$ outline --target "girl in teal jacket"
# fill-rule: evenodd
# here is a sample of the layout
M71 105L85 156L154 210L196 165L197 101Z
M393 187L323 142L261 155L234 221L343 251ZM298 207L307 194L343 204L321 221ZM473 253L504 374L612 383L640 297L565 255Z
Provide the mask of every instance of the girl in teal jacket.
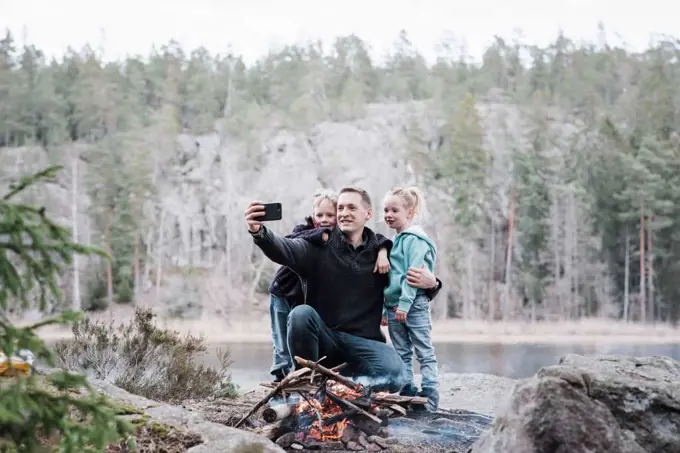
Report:
M387 325L392 343L405 365L408 384L400 391L404 395L413 396L417 395L427 397L429 410L435 411L438 406L438 366L431 338L432 326L429 301L423 290L412 287L407 283L406 276L409 267L421 268L425 266L433 273L437 253L435 245L420 226L412 224L419 214L423 205L423 198L419 189L415 187L403 188L399 187L391 190L385 195L384 219L387 225L396 232L389 258L389 285L384 289L385 303L383 325ZM422 380L420 393L414 382L412 359L414 349L420 365Z

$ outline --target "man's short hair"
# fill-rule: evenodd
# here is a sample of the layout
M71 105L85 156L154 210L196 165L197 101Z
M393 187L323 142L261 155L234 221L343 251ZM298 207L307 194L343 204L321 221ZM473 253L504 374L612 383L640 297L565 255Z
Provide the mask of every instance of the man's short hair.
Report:
M356 193L360 195L363 201L368 208L372 208L372 202L370 197L367 191L363 189L357 187L351 186L347 186L349 187L344 187L340 189L339 194L346 193Z

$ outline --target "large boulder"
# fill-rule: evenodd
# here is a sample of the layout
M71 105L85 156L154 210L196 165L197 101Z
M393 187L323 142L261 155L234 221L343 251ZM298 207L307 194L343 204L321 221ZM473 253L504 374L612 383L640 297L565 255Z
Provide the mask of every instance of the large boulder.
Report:
M680 453L680 362L664 357L581 356L572 354L562 358L559 365L543 368L532 378L518 384L505 407L500 409L491 428L471 449L473 453Z

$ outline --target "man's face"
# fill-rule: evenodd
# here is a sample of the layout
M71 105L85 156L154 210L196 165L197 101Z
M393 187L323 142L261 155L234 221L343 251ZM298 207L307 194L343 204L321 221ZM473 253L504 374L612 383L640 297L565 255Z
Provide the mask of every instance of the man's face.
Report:
M366 223L372 216L372 210L364 203L360 194L353 192L346 192L339 195L337 207L337 214L338 226L343 233L350 234L360 230L364 227Z

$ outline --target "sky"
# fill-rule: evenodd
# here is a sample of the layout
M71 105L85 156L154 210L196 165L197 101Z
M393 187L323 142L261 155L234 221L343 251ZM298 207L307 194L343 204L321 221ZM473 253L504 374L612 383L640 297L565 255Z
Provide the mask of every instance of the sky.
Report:
M411 40L429 60L435 59L437 45L445 35L464 39L470 54L478 58L495 34L511 39L519 28L524 41L544 45L552 41L561 28L568 37L577 40L596 40L598 21L604 22L609 43L625 41L631 49L644 50L654 34L680 35L680 2L653 0L643 2L606 0L469 0L460 2L451 0L341 0L332 1L304 0L122 0L0 0L0 29L9 28L20 42L34 44L48 55L60 55L70 46L80 50L86 43L104 50L105 59L117 59L129 54L148 54L154 44L161 45L175 38L186 50L202 46L215 53L236 52L250 62L277 46L319 39L330 43L335 36L354 33L369 43L375 56L379 58L392 46L402 28L406 30Z

